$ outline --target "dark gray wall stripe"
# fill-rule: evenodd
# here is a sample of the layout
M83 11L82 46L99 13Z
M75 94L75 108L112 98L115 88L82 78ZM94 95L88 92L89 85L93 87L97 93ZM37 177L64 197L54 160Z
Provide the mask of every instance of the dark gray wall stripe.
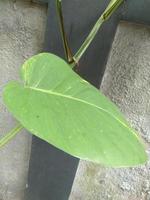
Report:
M29 186L26 192L26 200L67 200L69 196L79 160L70 156L35 137L33 137L32 148L30 163L28 182ZM123 5L113 16L109 21L105 23L81 60L77 72L84 78L97 87L99 87L105 68L110 49L113 41L117 26L120 20L124 20L146 24L150 24L150 11L149 13L150 4L150 0L127 0ZM63 0L63 9L65 21L65 26L66 30L72 50L76 52L93 26L96 20L109 2L109 0ZM64 58L64 54L56 15L55 4L55 0L49 0L48 16L47 26L46 30L44 51L52 52ZM45 0L38 0L38 2L42 3L48 2Z

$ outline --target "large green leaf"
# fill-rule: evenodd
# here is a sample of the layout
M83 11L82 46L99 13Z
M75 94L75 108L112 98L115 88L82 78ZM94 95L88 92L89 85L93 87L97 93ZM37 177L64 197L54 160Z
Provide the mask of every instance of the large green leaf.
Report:
M55 55L46 53L42 53L33 57L27 61L25 63L22 68L22 74L24 85L15 81L10 83L5 87L3 96L5 104L9 110L23 126L35 135L62 150L76 157L92 161L110 166L130 166L140 164L145 162L147 158L144 148L135 132L128 126L128 124L116 106L112 103L95 88L72 71L67 63Z

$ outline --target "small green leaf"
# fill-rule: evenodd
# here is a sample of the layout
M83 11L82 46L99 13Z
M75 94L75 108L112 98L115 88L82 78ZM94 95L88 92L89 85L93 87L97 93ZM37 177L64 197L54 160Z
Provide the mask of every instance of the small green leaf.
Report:
M143 144L140 141L134 130L129 127L128 124L116 106L112 103L95 88L72 71L67 63L60 58L52 54L47 53L43 53L32 57L32 58L25 62L22 68L22 74L24 85L17 82L12 82L7 85L4 90L3 97L5 103L8 109L23 126L33 134L64 151L76 157L110 166L132 166L144 163L147 159Z

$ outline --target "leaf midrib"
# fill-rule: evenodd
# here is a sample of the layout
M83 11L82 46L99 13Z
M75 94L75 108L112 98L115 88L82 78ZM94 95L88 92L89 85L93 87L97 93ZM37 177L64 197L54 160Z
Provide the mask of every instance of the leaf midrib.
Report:
M27 89L31 89L32 90L37 91L48 94L62 97L76 101L83 103L96 108L103 111L104 112L111 116L117 121L125 127L137 137L137 140L138 138L134 131L131 129L124 123L112 114L106 110L94 104L93 104L81 99L68 95L60 94L62 93L55 92L51 90L47 90L40 88L33 87L29 86L24 87Z

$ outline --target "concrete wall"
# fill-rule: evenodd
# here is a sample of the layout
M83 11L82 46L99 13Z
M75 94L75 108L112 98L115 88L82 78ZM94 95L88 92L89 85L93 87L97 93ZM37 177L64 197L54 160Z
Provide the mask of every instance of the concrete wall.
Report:
M14 79L18 79L19 75L19 71L21 66L25 59L41 51L43 46L44 34L45 27L46 21L46 7L31 3L31 1L25 0L0 0L0 96L2 93L2 89L4 85L10 80ZM15 138L15 139L2 149L0 149L0 200L23 200L23 193L26 183L28 168L31 138L29 134L24 131ZM1 95L0 98L0 138L11 129L16 123L12 117L7 111L2 102Z
M102 83L101 90L119 106L129 120L145 139L149 151L150 135L150 54L150 28L139 25L121 23L118 28L116 36L108 62L106 72ZM18 74L20 67L24 60L34 54L38 53L42 48L46 17L46 8L30 2L26 0L1 0L0 3L0 95L4 84L13 79L18 79ZM126 169L107 169L89 162L81 161L79 166L70 197L70 200L150 200L150 163L141 167ZM7 146L0 150L0 200L23 200L23 193L26 183L30 150L31 138L29 134L24 131L11 142ZM7 111L3 104L0 96L0 138L17 123Z
M107 68L104 77L101 88L102 92L118 105L131 123L139 132L146 141L148 148L148 153L150 150L150 27L145 27L140 25L121 23L118 28L109 59L107 64ZM145 166L127 169L107 169L89 162L81 161L77 173L71 193L70 200L150 200L150 161Z

